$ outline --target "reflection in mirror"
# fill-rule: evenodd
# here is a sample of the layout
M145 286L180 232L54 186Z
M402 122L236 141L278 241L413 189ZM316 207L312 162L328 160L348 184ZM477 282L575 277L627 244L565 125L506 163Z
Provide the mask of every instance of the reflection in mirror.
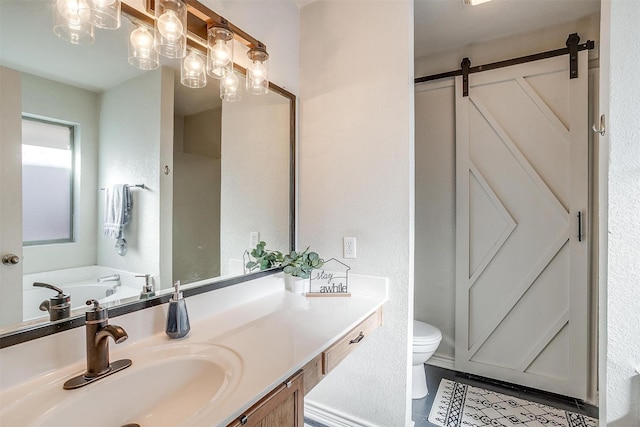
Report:
M1 0L0 5L0 74L3 126L11 121L45 123L57 129L66 129L70 143L53 147L50 138L55 132L45 131L33 145L65 152L67 163L53 162L57 152L48 156L49 164L23 153L23 166L7 164L19 160L3 156L0 162L3 170L17 170L14 182L22 182L23 194L1 194L3 202L23 206L22 216L2 222L2 247L21 255L21 262L11 269L22 269L23 281L13 280L2 269L2 293L15 309L0 313L0 331L3 335L50 319L43 302L59 295L50 289L32 286L35 281L52 284L71 296L72 316L84 313L84 301L93 298L111 306L140 300L147 274L158 296L176 280L195 286L243 274L243 253L250 248L250 234L256 233L271 246L287 250L291 247L290 212L292 200L290 193L291 132L293 96L285 92L256 96L244 93L240 102L231 103L220 101L218 81L209 77L206 88L192 89L180 85L179 61L162 60L158 70L144 72L128 65L128 36L134 26L125 18L119 31L96 31L94 45L85 46L72 45L56 37L52 30L52 9L50 1ZM128 221L119 239L103 236L110 204L105 201L117 184L129 184L131 204ZM42 226L53 218L57 204L68 209L58 215L67 232L61 239L55 226ZM7 240L5 228L24 229L25 233L14 242ZM29 238L34 223L43 237ZM22 142L19 130L13 141Z

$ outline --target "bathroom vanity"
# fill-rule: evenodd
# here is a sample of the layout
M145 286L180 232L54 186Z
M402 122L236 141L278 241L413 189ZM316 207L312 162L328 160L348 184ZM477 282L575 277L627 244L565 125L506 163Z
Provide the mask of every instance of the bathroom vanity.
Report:
M316 356L299 371L242 414L237 420L231 423L229 427L244 426L289 426L302 427L304 423L304 396L314 387L338 364L363 341L363 339L382 325L382 306L353 328L341 338L337 340L324 351Z
M87 418L98 412L94 426L118 426L133 422L143 426L303 426L304 396L340 363L349 353L367 342L367 337L382 324L382 306L386 300L387 279L359 276L350 277L351 298L311 298L285 291L283 275L279 273L226 288L186 298L192 320L191 334L183 340L169 340L163 332L167 304L109 319L127 331L130 340L118 345L111 344L111 360L126 358L134 361L131 367L77 390L62 390L62 383L85 370L84 328L79 328L9 347L0 350L0 377L2 409L0 413L0 425L42 426L55 425L84 425ZM106 400L116 411L99 410Z

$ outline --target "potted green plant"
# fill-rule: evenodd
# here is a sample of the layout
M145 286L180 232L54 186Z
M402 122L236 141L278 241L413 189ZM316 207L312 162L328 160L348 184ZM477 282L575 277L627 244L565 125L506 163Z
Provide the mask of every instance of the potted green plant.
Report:
M246 263L246 268L250 271L257 269L264 270L280 266L284 260L284 256L282 252L270 250L266 249L266 244L264 241L260 241L254 249L249 253L255 260L251 260Z
M310 281L311 273L313 269L322 267L324 260L320 258L316 252L310 251L308 246L304 251L300 252L295 251L291 251L290 254L284 256L282 264L285 275L285 285L288 290L297 293L302 293L309 292L310 288Z

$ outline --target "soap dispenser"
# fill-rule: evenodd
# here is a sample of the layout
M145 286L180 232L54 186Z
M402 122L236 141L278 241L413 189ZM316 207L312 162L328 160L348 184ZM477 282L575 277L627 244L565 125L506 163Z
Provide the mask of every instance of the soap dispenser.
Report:
M179 339L187 336L190 330L190 327L186 303L180 290L180 281L176 281L174 284L174 293L169 302L166 330L166 334L173 339Z

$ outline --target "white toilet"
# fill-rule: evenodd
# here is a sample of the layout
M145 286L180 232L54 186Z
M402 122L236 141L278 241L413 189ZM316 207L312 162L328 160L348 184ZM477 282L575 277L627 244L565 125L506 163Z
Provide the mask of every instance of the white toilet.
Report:
M420 321L414 320L413 339L412 395L412 399L420 399L424 397L428 394L424 364L434 353L437 349L441 341L442 337L441 331L434 326Z

